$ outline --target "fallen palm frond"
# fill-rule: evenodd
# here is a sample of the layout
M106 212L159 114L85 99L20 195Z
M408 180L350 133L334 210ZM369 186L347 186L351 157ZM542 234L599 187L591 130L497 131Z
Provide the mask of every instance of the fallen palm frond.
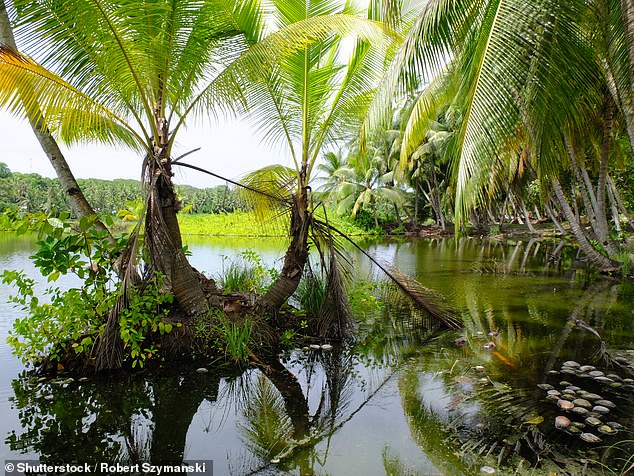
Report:
M319 222L323 225L327 226L333 231L350 243L374 264L410 298L415 303L450 329L457 329L462 326L462 322L455 311L440 303L441 299L439 295L433 291L425 287L414 279L402 273L392 266L380 263L378 259L375 258L358 245L344 233L340 231L336 228L323 222Z
M333 293L333 303L340 308L324 309L333 316L338 316L341 325L339 330L348 333L348 326L342 318L349 314L349 308L342 307L342 303L347 302L345 298L343 283L340 272L341 268L334 270L334 264L350 262L339 246L336 245L335 234L351 244L369 259L417 305L439 321L446 327L452 329L462 328L462 322L457 313L444 304L438 294L425 287L414 279L402 273L392 266L383 264L358 245L347 235L329 223L325 214L323 219L317 218L313 211L311 223L315 243L322 258L323 263L331 263L327 269L327 276L332 279L333 283L329 280L327 293ZM245 189L252 193L264 196L271 202L286 206L288 202L285 194L276 193L268 189L261 190L256 182L251 181L247 184L234 181L193 165L178 162L174 164L199 171L228 182ZM269 170L279 179L288 175L283 173L283 169L279 168ZM328 250L329 260L324 260L324 252L319 246L320 242L325 243ZM324 208L322 204L317 204L314 209ZM288 187L276 188L280 190ZM338 259L343 257L342 262Z

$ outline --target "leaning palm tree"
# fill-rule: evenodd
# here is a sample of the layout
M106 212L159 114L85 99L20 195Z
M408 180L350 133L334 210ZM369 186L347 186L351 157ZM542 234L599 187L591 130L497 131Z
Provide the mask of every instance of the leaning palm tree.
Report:
M145 202L142 217L135 232L137 238L142 230L147 277L157 272L163 275L165 290L171 292L184 314L183 319L206 312L208 305L203 289L213 288L213 282L207 281L189 264L183 252L179 227L176 217L179 205L174 192L172 168L182 157L175 157L175 141L189 119L214 115L220 110L238 111L244 109L245 86L260 82L263 76L277 76L281 57L295 54L317 40L355 31L366 38L379 33L380 27L353 15L321 15L276 31L265 38L265 13L258 0L152 1L124 0L33 1L19 0L15 2L18 19L16 37L32 56L25 55L6 45L0 45L0 107L44 126L59 140L70 144L91 141L130 147L140 153ZM131 258L127 267L129 277L136 266ZM113 317L106 329L117 329ZM114 358L112 366L120 364L120 359ZM138 240L131 239L133 250Z
M530 151L535 171L544 185L558 179L560 162L565 159L564 132L583 122L585 105L591 104L601 110L605 101L601 88L609 90L613 100L624 117L632 146L634 142L632 131L634 71L628 62L634 55L634 38L631 31L633 10L628 1L598 0L589 2L538 0L528 2L516 0L492 0L462 1L432 0L426 4L426 10L409 33L383 89L383 102L390 104L393 91L404 91L421 76L430 83L426 94L422 94L411 118L412 123L424 124L436 102L438 78L453 76L458 78L454 104L459 108L463 120L454 142L452 154L455 160L457 219L464 219L470 210L481 206L505 188L503 171L509 158L507 144L520 134L526 137L524 149ZM593 261L605 270L616 269L617 263L598 253L581 238L580 243ZM408 127L404 150L415 150L426 127ZM602 49L597 46L597 37L611 47Z

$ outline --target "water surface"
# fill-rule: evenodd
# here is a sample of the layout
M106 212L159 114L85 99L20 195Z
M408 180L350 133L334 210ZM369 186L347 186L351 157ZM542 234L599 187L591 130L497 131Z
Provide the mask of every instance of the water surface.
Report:
M361 246L384 262L391 263L446 299L465 321L464 331L439 333L428 317L403 300L391 299L380 306L362 305L357 315L358 339L355 345L324 350L289 349L265 371L254 367L240 373L207 361L165 364L161 369L79 381L41 381L10 354L5 338L18 312L5 302L10 291L4 284L0 289L0 458L33 458L51 462L176 462L186 460L214 459L214 474L364 474L478 474L482 465L519 458L527 444L540 435L550 448L543 456L574 459L580 451L600 459L604 451L591 452L578 438L552 429L557 411L535 384L549 382L556 386L565 377L555 374L566 360L603 365L594 355L599 343L593 335L573 324L579 318L598 331L612 354L632 348L634 301L632 284L594 279L575 259L576 249L555 243L532 241L486 241L464 238L364 242ZM235 256L247 247L258 251L267 265L280 267L285 245L284 239L186 238L195 267L213 277L222 271L223 256ZM617 436L604 439L608 446L632 435L634 408L630 391L605 388L593 382L581 383L618 404L611 417L627 428ZM36 250L33 238L0 237L0 268L35 272L27 257ZM356 277L370 281L383 277L362 255L352 250L358 270ZM393 295L382 287L370 287L356 297ZM454 339L466 337L466 345L457 348ZM499 444L506 434L515 441ZM483 348L488 341L495 342L495 349ZM200 366L210 370L206 373L195 372ZM540 416L544 423L528 424ZM612 464L619 466L613 451Z

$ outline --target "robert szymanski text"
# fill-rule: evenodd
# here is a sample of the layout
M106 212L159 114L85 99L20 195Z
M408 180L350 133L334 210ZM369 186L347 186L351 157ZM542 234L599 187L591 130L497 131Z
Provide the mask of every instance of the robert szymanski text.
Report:
M120 463L71 463L59 464L43 463L36 460L8 460L4 463L5 476L14 475L51 475L58 474L62 475L75 474L99 474L110 475L114 474L129 475L161 475L170 474L213 475L213 462L209 460L190 461L177 464L164 464L142 463L124 465Z

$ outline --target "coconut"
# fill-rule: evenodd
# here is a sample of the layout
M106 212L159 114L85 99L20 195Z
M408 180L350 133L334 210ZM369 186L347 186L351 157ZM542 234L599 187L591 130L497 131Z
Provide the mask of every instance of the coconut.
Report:
M599 400L595 401L595 404L598 405L611 409L615 408L616 406L613 402L608 400L602 399L603 400Z
M570 360L571 361L567 361L562 364L562 367L572 367L576 368L580 367L580 364L574 361Z
M571 402L566 400L563 400L561 399L557 401L558 407L565 411L569 411L573 409L575 405Z
M601 439L595 435L590 433L583 433L579 436L584 442L591 443L597 443L601 442Z
M576 398L578 399L574 399L572 402L574 405L575 406L583 407L588 409L592 407L592 405L588 400L581 398Z
M588 409L581 407L574 407L571 411L576 414L580 415L581 416L585 416L589 413Z
M618 432L616 430L612 428L608 425L602 425L597 428L597 430L601 433L607 435L612 435Z
M565 416L557 416L555 419L555 426L557 429L564 430L570 427L571 425L571 420Z
M600 395L592 393L589 393L584 396L585 399L593 401L601 400L602 398Z

